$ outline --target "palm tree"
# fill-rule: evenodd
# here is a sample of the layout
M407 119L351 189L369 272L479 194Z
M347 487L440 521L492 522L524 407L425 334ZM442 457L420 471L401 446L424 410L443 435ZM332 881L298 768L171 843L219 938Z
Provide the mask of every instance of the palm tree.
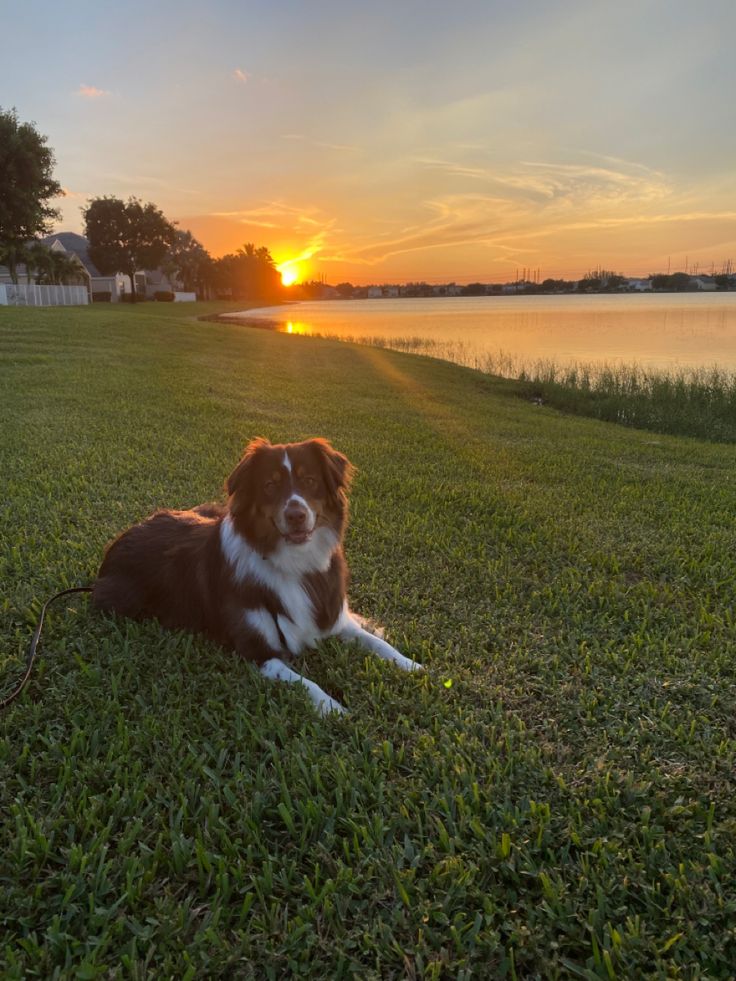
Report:
M86 273L79 260L74 256L61 251L51 250L51 262L52 282L58 284L74 284L85 283L86 279Z
M34 242L26 249L26 264L29 283L32 271L39 275L33 277L39 283L50 282L53 267L52 250L47 246L40 242Z
M273 259L268 248L264 246L258 248L252 243L246 243L238 249L236 255L253 259L259 262L270 265L273 265Z
M18 285L18 279L17 266L28 263L28 251L25 243L17 240L12 240L0 243L0 263L7 266L13 284Z

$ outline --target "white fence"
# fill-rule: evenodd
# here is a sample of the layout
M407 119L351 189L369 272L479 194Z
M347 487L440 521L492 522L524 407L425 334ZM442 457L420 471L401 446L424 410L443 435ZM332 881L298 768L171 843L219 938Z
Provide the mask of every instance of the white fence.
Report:
M87 287L82 285L46 285L24 284L0 284L0 305L29 306L85 305L89 302Z

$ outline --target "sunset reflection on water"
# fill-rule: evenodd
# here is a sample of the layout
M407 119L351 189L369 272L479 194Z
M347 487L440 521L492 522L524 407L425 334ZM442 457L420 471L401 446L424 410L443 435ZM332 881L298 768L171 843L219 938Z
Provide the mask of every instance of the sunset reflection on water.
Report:
M499 359L510 366L503 373L515 366L549 360L559 365L587 364L592 365L635 364L643 368L661 370L718 366L736 372L736 292L700 294L687 294L497 297L421 299L336 300L295 303L287 309L276 307L248 310L247 322L292 334L335 338L423 353L475 367L499 369Z

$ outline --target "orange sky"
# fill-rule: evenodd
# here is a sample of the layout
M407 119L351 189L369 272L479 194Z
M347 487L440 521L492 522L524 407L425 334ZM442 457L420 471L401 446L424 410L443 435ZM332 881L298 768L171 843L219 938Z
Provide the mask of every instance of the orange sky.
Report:
M615 4L584 0L463 0L458 4L377 0L368 7L337 2L265 4L215 0L205 8L192 0L130 1L125 22L144 26L130 45L111 25L103 4L77 0L75 18L47 18L45 0L27 0L5 15L9 37L33 37L34 70L28 73L26 45L8 45L0 65L2 99L47 135L57 157L56 177L66 189L59 229L82 230L80 208L90 197L108 194L152 201L218 256L248 241L269 247L278 263L302 256L301 277L324 276L328 282L507 281L529 268L546 276L578 278L597 265L633 276L682 268L709 270L736 256L736 128L730 125L736 67L731 48L736 31L736 7L731 0L710 0L706 10L684 0L645 0Z

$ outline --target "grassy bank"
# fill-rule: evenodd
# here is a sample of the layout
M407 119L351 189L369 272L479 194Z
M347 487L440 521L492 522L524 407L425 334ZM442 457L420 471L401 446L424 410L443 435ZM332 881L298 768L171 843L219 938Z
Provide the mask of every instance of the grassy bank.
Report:
M0 976L47 977L728 978L736 961L734 742L735 694L733 519L736 508L734 447L653 435L563 415L508 396L509 383L441 361L194 320L206 310L151 304L140 308L0 310L0 688L17 676L41 600L61 587L91 580L110 536L158 506L185 507L217 496L245 441L258 433L279 441L326 435L358 465L348 545L354 607L386 624L388 639L429 667L426 677L405 676L336 642L306 657L304 671L351 710L346 718L318 721L298 691L265 683L246 665L199 639L93 615L82 597L52 611L30 690L0 718Z
M634 364L605 365L579 364L564 366L547 359L530 363L503 352L495 354L482 353L462 341L438 341L430 338L373 336L348 340L380 348L434 357L517 382L515 390L521 397L571 413L664 434L691 436L718 442L736 442L736 373L714 367L706 369L646 369ZM346 338L323 335L328 339L341 340Z

